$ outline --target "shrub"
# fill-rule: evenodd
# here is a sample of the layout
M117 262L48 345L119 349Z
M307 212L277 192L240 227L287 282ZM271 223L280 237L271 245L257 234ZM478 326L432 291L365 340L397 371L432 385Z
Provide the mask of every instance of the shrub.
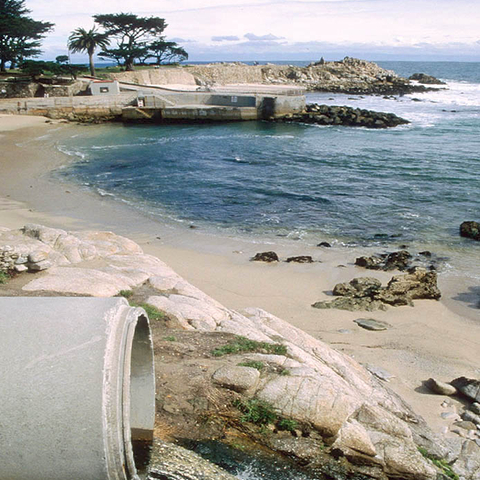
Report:
M444 459L439 459L430 454L426 449L422 447L418 447L419 452L427 459L429 460L438 468L449 478L453 480L459 480L459 476L454 472L450 464Z
M273 423L277 420L277 416L273 406L268 402L258 399L253 398L246 400L235 400L234 405L244 414L240 417L241 422L247 422L262 426L263 425L267 425Z
M285 355L287 352L287 348L285 345L254 341L238 335L234 340L223 346L215 349L211 353L215 356L221 356L229 354L234 354L244 352L261 352L279 355Z
M0 284L5 284L10 279L10 275L6 272L4 271L0 271Z
M155 320L165 320L166 318L166 314L155 307L146 303L139 303L131 302L131 305L135 307L139 307L144 309L148 316L150 320L154 321Z
M125 298L129 298L133 295L133 291L131 290L121 290L119 293L119 295Z
M276 427L277 425L278 430L288 431L291 432L295 431L298 427L298 423L295 420L282 418L278 421Z
M264 363L260 361L256 361L252 360L253 361L247 361L239 363L238 365L241 366L249 367L254 368L260 371L261 371L265 368L265 364Z

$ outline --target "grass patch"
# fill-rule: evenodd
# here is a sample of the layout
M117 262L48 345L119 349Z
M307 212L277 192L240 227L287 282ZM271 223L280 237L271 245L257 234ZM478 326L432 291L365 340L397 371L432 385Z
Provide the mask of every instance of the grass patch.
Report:
M265 426L274 423L277 419L277 415L272 405L265 401L253 398L254 399L242 400L236 400L233 405L243 413L239 421L246 423L252 423L261 426Z
M289 376L291 374L290 370L286 369L282 369L284 370L281 370L279 374L282 376Z
M167 341L173 342L177 341L176 337L174 336L168 336L164 337L164 340Z
M285 355L287 352L287 348L285 345L254 341L238 335L234 340L223 346L215 349L211 353L215 356L221 356L229 354L233 354L247 352L257 352L281 355Z
M129 298L134 295L132 290L121 290L119 293L119 295L123 297L128 299Z
M459 480L459 476L454 472L450 464L444 459L439 459L428 453L426 449L422 447L418 447L419 452L427 459L429 460L447 476L453 480Z
M131 302L131 306L143 308L151 321L158 320L165 320L167 317L165 313L157 309L157 308L146 303L139 303Z
M247 361L239 363L238 366L242 366L254 368L260 371L261 371L265 368L265 364L264 363L260 361L256 361L252 360L253 361Z
M299 427L297 422L295 420L282 418L277 422L276 427L277 425L278 430L285 431L294 432Z
M0 271L0 284L6 284L11 277L10 276L7 272L3 271Z

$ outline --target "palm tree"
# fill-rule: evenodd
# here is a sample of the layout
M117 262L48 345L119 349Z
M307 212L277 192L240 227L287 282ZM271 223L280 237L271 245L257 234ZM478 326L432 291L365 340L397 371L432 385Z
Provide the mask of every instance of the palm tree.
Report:
M68 47L71 52L87 52L89 56L89 60L90 72L92 76L95 76L95 69L93 60L93 56L97 46L103 49L107 47L110 42L106 34L97 31L94 27L88 31L80 27L73 31L69 37L68 42Z

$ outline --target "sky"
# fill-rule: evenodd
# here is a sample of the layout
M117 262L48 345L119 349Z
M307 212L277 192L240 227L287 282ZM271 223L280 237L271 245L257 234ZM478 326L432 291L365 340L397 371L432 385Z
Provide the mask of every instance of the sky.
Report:
M70 0L25 0L33 18L55 23L55 30L46 37L43 43L44 59L53 59L58 55L67 54L67 39L71 31L79 27L90 29L93 25L92 15L100 13L132 13L142 16L157 16L165 19L168 25L165 34L168 40L173 40L186 49L191 61L304 60L317 60L322 56L327 60L338 60L347 55L372 60L441 60L480 61L480 0L137 0L128 2L124 0L83 0L74 2ZM78 62L85 60L84 55L74 55L71 61Z

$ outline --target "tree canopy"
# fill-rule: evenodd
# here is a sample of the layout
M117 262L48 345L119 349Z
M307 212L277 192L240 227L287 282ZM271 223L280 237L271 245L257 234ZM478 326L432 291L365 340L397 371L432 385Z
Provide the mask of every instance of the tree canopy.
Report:
M54 24L49 22L36 21L27 15L31 12L25 6L25 0L0 0L0 70L5 71L6 62L10 62L12 67L26 58L38 56L41 52L40 48L41 40L47 32L53 29Z
M124 63L126 70L132 70L136 59L156 58L158 63L176 58L182 60L188 58L188 53L174 42L166 42L162 34L167 26L164 19L157 17L142 17L129 13L121 13L117 14L104 14L94 15L95 22L103 28L107 36L116 40L117 48L105 48L98 56L114 59L119 64Z
M180 62L188 59L188 54L183 47L177 45L177 43L173 42L165 41L162 37L162 39L152 42L148 47L148 53L146 58L155 58L157 65L159 65L165 62L168 63L172 61L176 61Z
M92 76L95 76L95 70L93 58L96 48L100 48L104 49L108 46L110 42L107 34L98 32L94 27L88 31L80 27L73 31L70 36L68 42L68 47L71 52L88 52L90 72Z

